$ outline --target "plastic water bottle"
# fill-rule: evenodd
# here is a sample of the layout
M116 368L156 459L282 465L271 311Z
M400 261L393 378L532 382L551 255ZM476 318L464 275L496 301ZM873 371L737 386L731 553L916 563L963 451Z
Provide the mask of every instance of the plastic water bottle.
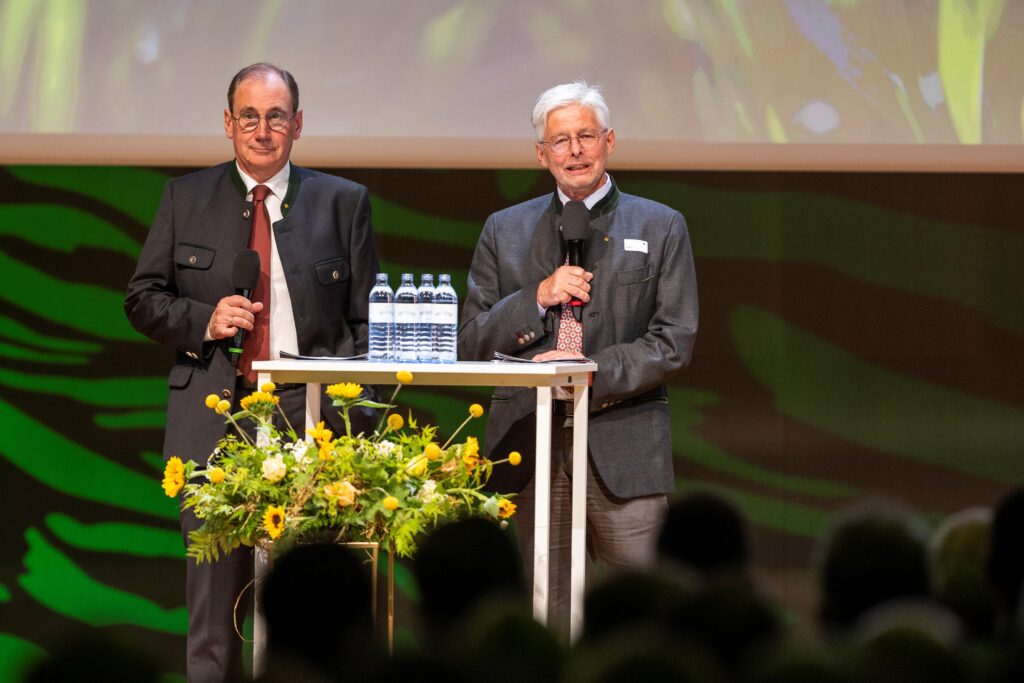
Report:
M368 356L371 361L385 361L394 357L395 326L393 305L394 293L389 284L387 273L377 273L375 284L369 295L369 303L368 322L369 352Z
M435 290L433 306L434 338L434 352L439 362L446 363L453 363L457 361L458 303L458 297L451 284L451 276L447 274L440 274L438 286Z
M434 283L432 274L422 274L420 285L417 292L418 318L417 329L417 361L422 362L433 362L437 360L433 350L433 313Z
M417 358L417 337L418 315L417 290L411 273L404 273L399 288L395 291L394 300L394 315L397 345L396 359L402 361L410 361L415 362Z

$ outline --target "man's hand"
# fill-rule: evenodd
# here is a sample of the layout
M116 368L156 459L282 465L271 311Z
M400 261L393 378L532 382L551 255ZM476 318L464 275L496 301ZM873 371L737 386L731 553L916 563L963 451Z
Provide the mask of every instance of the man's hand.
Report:
M262 311L264 305L260 302L253 303L241 295L231 295L220 300L215 309L208 324L208 332L211 339L220 339L233 337L239 329L252 330L255 316Z
M555 349L534 356L531 360L537 362L571 359L581 359L585 357L584 355L578 352L570 351L564 351Z
M570 266L566 265L560 267L539 284L537 294L537 304L543 308L547 308L569 302L574 297L585 302L589 301L590 282L594 275L578 266Z

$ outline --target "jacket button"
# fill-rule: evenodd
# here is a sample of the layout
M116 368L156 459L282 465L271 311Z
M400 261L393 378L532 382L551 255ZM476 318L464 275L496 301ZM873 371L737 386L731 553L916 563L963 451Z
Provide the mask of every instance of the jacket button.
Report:
M194 255L190 255L187 260L187 262L191 265L195 264L197 261L197 257Z
M242 215L243 219L247 219L251 217L251 212L249 209L245 209L242 213Z
M340 273L337 269L332 272L332 278L337 281L340 277Z
M222 390L221 394L223 398L228 399L226 398L231 398L232 394L230 390L226 388Z

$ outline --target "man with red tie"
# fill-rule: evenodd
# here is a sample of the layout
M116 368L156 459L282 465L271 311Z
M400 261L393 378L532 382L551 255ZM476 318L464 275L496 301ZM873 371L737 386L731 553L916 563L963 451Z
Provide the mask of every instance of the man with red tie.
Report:
M278 358L281 351L318 356L352 356L367 351L368 296L378 269L367 188L341 178L298 167L288 162L292 145L302 134L303 118L296 81L288 71L260 62L240 70L230 82L224 114L225 135L233 142L235 160L170 180L127 289L125 309L131 324L140 332L177 352L170 376L164 455L205 462L226 430L224 418L205 407L204 398L212 393L236 403L256 387L251 361ZM252 554L243 548L213 564L187 561L186 600L189 612L188 681L215 681L241 678L241 642L234 629L234 602L252 578ZM233 278L236 255L249 248L260 254L260 277L250 299L238 294ZM278 387L282 406L295 426L304 424L304 387ZM240 329L248 333L240 359L232 359L232 340ZM200 525L190 510L181 512L183 537ZM372 415L357 417L354 429L372 430ZM338 417L328 410L323 417L331 423Z

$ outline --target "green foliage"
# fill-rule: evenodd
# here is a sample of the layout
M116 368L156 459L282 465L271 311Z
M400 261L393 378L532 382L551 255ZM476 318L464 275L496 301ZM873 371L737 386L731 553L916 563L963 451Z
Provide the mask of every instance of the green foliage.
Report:
M192 509L203 525L190 534L188 555L198 561L214 561L234 548L272 541L278 547L307 539L376 542L405 558L415 553L418 538L444 520L476 515L486 516L502 523L515 512L515 505L507 498L482 492L495 464L482 457L475 436L441 446L435 442L437 426L417 424L410 413L408 419L386 413L371 436L345 434L337 437L321 423L308 431L309 440L300 440L293 429L278 430L272 423L279 399L271 392L259 391L241 400L242 411L225 417L237 428L243 419L254 423L254 440L241 429L222 438L203 468L193 461L168 463L163 483L167 495L183 495L182 508ZM366 399L358 385L346 384L327 388L348 427L348 411L355 406L393 407Z

